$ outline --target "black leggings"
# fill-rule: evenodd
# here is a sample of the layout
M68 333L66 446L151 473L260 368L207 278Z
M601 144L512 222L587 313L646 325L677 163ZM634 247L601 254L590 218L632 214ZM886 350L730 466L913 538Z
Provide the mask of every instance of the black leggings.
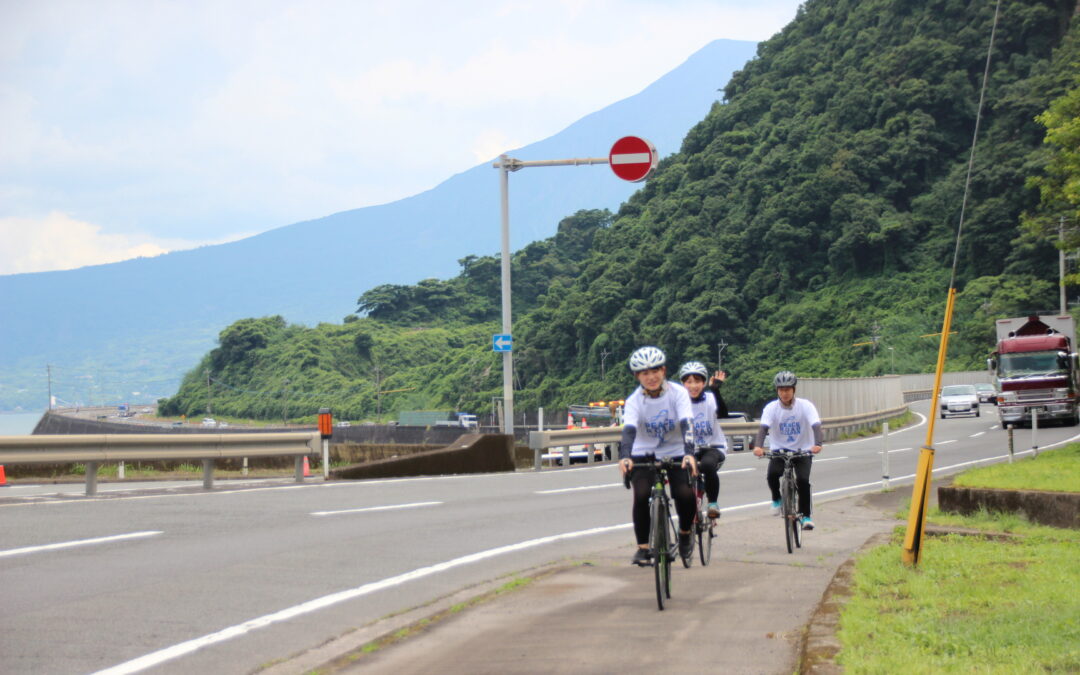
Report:
M646 460L634 458L635 464L629 475L634 495L632 513L636 540L639 545L648 544L651 521L649 509L649 499L655 480L655 467ZM690 484L688 471L680 467L668 469L669 483L680 525L680 531L690 531L696 508L696 500Z
M810 477L812 462L812 456L796 457L793 462L796 478L799 512L808 518L811 514L811 492ZM774 458L769 461L767 476L767 484L771 491L773 502L780 502L780 492L779 488L780 478L783 473L785 464L783 459Z
M718 469L723 465L725 458L717 448L703 448L697 450L695 454L698 461L698 470L704 479L706 496L709 503L718 502L719 486Z

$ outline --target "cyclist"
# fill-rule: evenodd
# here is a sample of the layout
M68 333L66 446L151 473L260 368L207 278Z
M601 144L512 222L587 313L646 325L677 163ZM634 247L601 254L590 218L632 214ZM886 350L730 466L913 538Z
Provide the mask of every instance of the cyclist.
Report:
M719 384L727 377L718 370L711 378L705 365L696 361L688 361L679 369L679 379L687 390L692 403L694 441L696 446L695 457L704 480L706 496L708 501L708 517L717 518L720 514L718 506L719 482L718 471L725 461L728 445L724 434L717 420L727 417L727 408L719 394ZM707 378L711 387L706 389Z
M762 412L761 425L756 436L754 454L760 458L764 453L763 442L768 434L771 451L809 451L814 455L822 450L822 426L816 407L807 399L794 397L798 378L791 371L780 371L772 379L778 398L767 404ZM801 523L803 530L811 530L815 527L811 517L811 498L810 477L812 462L812 456L798 457L793 461L798 495L798 510L803 516ZM780 478L784 470L784 460L774 457L769 464L767 474L767 483L771 492L773 513L779 515L781 506L779 486Z
M681 459L680 466L669 471L669 482L679 521L679 553L685 558L692 554L693 541L690 532L696 509L695 496L690 484L690 476L696 472L693 440L691 403L685 388L666 379L666 356L658 347L646 346L632 352L628 366L640 385L625 401L622 435L619 451L619 466L623 476L628 477L633 489L632 515L638 548L632 560L633 564L646 565L650 563L648 539L650 529L649 498L655 477L653 464L640 461L648 456Z

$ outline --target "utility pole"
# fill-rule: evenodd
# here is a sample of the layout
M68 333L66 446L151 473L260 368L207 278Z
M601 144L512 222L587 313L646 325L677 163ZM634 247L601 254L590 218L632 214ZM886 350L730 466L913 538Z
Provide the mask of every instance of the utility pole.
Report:
M381 370L378 365L374 365L375 379L375 384L377 403L377 421L381 414L381 398L382 394L381 387Z
M212 416L212 394L211 375L211 371L208 369L206 374L207 378L208 397L207 406L207 416Z
M717 370L722 370L722 353L728 344L722 338L721 341L717 343L718 353Z
M1067 313L1066 287L1065 284L1065 261L1064 238L1064 227L1065 217L1061 216L1059 222L1059 288L1060 314L1063 315Z
M283 380L283 393L284 397L283 404L283 426L287 426L287 416L288 394L289 394L287 386L289 382L287 378Z
M605 380L605 362L607 357L613 353L605 348L600 354L601 358L601 380Z
M53 399L51 391L51 364L47 364L48 388L48 409L52 411L52 403Z

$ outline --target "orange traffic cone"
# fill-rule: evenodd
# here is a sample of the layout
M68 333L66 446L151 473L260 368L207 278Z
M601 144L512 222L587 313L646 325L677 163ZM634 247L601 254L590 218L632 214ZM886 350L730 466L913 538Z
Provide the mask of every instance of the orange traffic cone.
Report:
M5 472L4 470L4 466L0 464L0 488L7 485Z
M587 419L586 417L582 417L582 419L581 428L584 429L588 428Z
M568 413L567 424L567 429L573 429L575 428L574 423L574 421L572 413Z
M307 456L303 456L303 477L310 477L310 469L309 460Z

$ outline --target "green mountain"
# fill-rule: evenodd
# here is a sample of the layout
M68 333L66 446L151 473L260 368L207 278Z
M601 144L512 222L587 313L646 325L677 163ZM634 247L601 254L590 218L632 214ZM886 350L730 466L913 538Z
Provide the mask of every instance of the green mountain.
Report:
M1042 143L1046 130L1035 118L1077 84L1076 2L1018 0L1001 4L967 203L963 196L994 11L994 4L959 0L811 0L724 88L725 99L687 134L680 152L664 160L653 178L615 213L581 212L563 221L556 237L529 245L514 256L515 395L519 411L624 396L633 384L622 365L627 354L643 342L662 346L673 362L694 358L712 361L722 341L732 403L751 408L767 395L772 372L785 367L808 377L931 371L940 330L954 256L958 294L949 359L954 369L979 368L991 344L994 318L1057 307L1057 250L1037 226L1046 207L1036 183L1054 152ZM305 330L278 319L245 319L222 332L218 347L187 378L165 409L196 414L206 405L208 368L215 408L239 415L280 416L282 397L297 400L297 415L327 404L351 418L416 407L457 407L483 413L501 393L500 359L490 351L490 335L498 330L498 261L469 256L456 278L373 288L358 297L359 319ZM962 207L965 213L959 248L955 243Z

